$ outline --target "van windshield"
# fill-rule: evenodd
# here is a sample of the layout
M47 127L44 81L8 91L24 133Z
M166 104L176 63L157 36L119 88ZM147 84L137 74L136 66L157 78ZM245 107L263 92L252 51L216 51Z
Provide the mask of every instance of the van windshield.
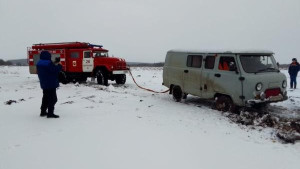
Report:
M273 55L241 55L240 58L242 66L245 72L250 73L270 72L276 71L277 72L279 71L275 62L272 56Z
M97 52L93 52L93 57L108 57L108 52L104 52L96 51Z

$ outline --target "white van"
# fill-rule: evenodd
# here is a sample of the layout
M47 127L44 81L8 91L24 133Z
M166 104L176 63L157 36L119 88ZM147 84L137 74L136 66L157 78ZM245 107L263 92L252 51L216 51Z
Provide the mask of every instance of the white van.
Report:
M170 89L170 94L172 94L175 101L179 101L184 98L189 94L207 99L214 99L216 108L223 111L234 111L236 107L243 106L250 106L256 104L268 103L273 102L283 101L287 99L287 93L286 89L287 85L286 76L278 70L278 66L273 56L273 51L196 51L170 50L167 53L163 70L163 84Z

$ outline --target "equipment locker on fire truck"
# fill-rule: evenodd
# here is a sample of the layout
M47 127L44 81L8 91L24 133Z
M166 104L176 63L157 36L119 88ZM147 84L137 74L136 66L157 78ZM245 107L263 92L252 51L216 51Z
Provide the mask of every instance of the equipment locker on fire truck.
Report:
M129 70L124 59L113 57L109 57L108 50L104 49L102 45L96 45L84 42L65 42L63 43L45 43L35 44L31 47L28 48L28 56L29 70L31 74L36 74L36 65L40 58L41 51L46 50L50 52L52 56L52 61L55 61L55 59L59 58L63 67L63 71L60 72L59 77L59 81L65 84L72 81L80 81L78 82L86 81L88 77L96 77L98 84L104 85L108 85L108 80L116 81L117 84L125 84L126 80L126 74Z

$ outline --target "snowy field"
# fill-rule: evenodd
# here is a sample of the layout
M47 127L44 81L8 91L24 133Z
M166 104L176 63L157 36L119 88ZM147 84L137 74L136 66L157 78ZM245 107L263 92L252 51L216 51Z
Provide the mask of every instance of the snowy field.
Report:
M50 119L39 117L42 93L37 76L29 74L28 67L0 67L0 169L90 169L94 168L113 169L210 169L230 168L239 169L254 169L258 168L269 169L299 169L300 163L300 143L290 144L284 144L276 137L274 129L240 125L233 123L219 111L213 110L209 107L197 102L197 98L189 96L187 100L180 103L174 102L170 94L154 94L137 88L128 75L125 86L117 86L113 84L107 87L100 86L90 81L85 84L72 84L62 85L57 92L58 96L55 113L60 115L60 119ZM132 72L139 84L149 88L161 91L167 89L162 86L162 68L134 68ZM300 110L300 89L288 93L289 100L274 105L291 111L290 116L297 116ZM16 101L7 106L6 102L10 100Z

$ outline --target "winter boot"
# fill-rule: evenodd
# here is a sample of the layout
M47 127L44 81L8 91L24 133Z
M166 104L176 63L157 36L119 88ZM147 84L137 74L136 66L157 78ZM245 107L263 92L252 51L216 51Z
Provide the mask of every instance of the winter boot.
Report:
M41 111L40 116L43 117L47 116L47 112L45 111Z
M54 114L49 114L48 113L47 118L59 118L59 116Z

